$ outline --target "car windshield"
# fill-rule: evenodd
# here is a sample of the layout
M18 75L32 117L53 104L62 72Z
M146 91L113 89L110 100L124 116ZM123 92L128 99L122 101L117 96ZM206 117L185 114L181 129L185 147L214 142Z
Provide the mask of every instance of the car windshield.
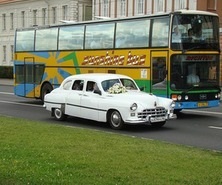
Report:
M219 47L219 42L218 17L214 16L206 15L202 15L182 14L174 15L172 29L171 44L171 48L174 50L181 50L186 51L203 49L201 50L219 50L220 46Z
M218 86L219 82L219 69L218 56L212 55L174 55L171 60L172 61L171 65L171 69L170 78L171 79L170 86L172 90L199 90L202 88L214 88Z
M112 79L106 80L102 82L102 86L104 91L108 91L110 87L111 88L113 85L118 84L119 84L123 86L128 90L138 90L137 86L136 86L135 82L130 79L124 78L120 78L122 79Z

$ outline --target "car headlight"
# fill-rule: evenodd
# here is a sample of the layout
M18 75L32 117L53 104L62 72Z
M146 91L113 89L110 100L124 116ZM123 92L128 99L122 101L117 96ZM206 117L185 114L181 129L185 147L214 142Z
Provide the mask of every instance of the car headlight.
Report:
M135 111L137 108L138 107L136 103L134 103L130 106L130 110Z
M171 108L175 108L175 104L176 105L174 101L173 100L170 106Z

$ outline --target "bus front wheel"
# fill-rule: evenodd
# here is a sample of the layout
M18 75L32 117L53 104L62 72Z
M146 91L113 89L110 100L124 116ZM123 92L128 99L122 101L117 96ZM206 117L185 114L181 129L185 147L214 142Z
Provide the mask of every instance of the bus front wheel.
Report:
M41 91L41 97L40 97L43 102L44 100L44 96L52 91L53 89L52 85L50 83L46 83L42 86Z

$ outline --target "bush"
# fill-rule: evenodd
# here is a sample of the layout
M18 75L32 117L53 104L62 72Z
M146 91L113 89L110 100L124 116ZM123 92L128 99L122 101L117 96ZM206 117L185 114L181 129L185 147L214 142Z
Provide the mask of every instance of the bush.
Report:
M13 66L0 66L0 78L7 78L12 79L13 77Z

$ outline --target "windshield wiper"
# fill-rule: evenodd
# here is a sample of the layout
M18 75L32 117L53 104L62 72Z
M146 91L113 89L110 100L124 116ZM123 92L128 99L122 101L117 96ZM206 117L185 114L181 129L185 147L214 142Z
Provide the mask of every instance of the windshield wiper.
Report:
M190 88L182 92L182 95L184 93L185 94L194 89L197 87L199 87L199 85L195 85L197 84L194 85Z
M183 49L182 52L184 54L188 51L190 51L195 49L199 49L202 48L198 45L199 46L195 46L187 49Z

